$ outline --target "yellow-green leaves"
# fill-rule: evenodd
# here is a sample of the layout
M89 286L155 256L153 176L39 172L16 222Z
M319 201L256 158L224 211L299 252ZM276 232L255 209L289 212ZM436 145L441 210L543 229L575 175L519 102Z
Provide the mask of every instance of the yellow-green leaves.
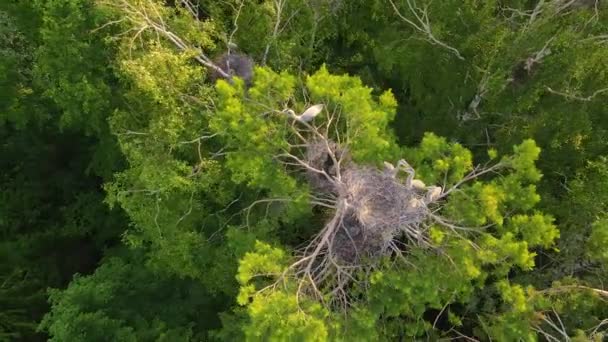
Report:
M293 294L278 291L254 299L248 308L250 323L243 327L245 332L247 341L258 341L262 342L269 341L275 342L290 341L309 342L307 341L320 342L328 340L328 331L324 321L328 314L319 304L307 302L307 300L300 300Z
M328 314L319 303L314 302L304 296L296 294L283 284L289 280L280 278L287 260L286 255L283 250L258 241L253 251L246 253L240 262L238 271L237 279L242 286L237 299L238 304L247 306L250 322L243 327L248 341L326 341L328 334L325 318ZM278 279L279 283L272 285Z
M516 170L516 174L524 181L535 182L539 181L542 175L535 165L535 161L538 160L540 153L540 149L533 140L529 139L519 145L514 147L514 157L506 163Z
M282 104L294 95L296 80L294 76L286 72L277 73L268 68L260 67L255 67L255 83L252 88L249 89L249 95L252 101L255 101L259 103L266 104L269 96L278 104ZM282 110L286 108L273 108L277 110Z
M387 91L380 95L379 104L372 96L372 89L363 85L359 78L346 75L331 75L324 65L320 70L307 78L306 85L310 92L312 97L327 104L330 112L343 119L348 130L345 134L352 154L355 160L363 162L374 162L388 157L395 149L393 136L388 130L388 125L394 118L397 103L391 91Z
M531 287L527 290L520 285L513 285L505 280L497 282L496 286L503 300L511 306L512 310L521 313L529 311L533 308L528 302L528 293L531 289Z
M524 241L528 243L530 247L540 246L546 248L551 247L559 236L559 232L557 228L553 223L553 218L549 216L538 213L531 215L516 215L511 218L510 219L507 229L515 233L520 233Z
M242 284L246 284L257 276L279 276L282 272L285 265L286 257L285 252L281 249L273 247L265 243L257 241L256 243L254 251L245 254L245 256L241 259L237 276L237 280Z
M440 137L432 133L425 133L423 138L419 146L406 152L406 157L415 168L417 172L417 177L429 184L443 184L447 186L454 184L463 178L473 167L472 155L470 151L457 143L449 143L444 137Z
M587 245L589 249L589 254L594 260L603 261L603 262L608 261L608 219L602 218L594 222L591 229L591 234L587 241Z

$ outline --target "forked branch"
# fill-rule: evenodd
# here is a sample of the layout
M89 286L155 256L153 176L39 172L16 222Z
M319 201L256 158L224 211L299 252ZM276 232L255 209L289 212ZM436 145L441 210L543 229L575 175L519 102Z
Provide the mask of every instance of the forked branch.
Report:
M417 6L415 0L406 0L406 2L409 12L413 17L415 19L410 19L401 13L393 0L388 0L397 16L415 30L422 34L425 38L428 41L432 44L440 46L448 50L455 55L458 59L463 60L465 59L456 48L453 47L435 37L432 30L427 7L421 8Z

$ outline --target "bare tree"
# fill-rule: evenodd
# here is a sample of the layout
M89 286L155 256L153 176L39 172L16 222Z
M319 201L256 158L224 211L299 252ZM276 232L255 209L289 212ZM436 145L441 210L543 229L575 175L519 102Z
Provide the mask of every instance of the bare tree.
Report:
M524 10L505 6L501 8L503 12L511 13L510 19L521 19L523 23L523 31L526 31L538 22L544 20L553 20L555 17L569 13L569 12L583 8L594 8L595 13L591 20L596 20L599 15L599 0L539 0L533 9L529 10Z

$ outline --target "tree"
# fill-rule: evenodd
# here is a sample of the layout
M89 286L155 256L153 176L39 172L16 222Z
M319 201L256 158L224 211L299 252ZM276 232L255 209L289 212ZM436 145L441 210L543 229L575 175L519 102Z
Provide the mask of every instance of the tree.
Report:
M93 275L85 277L76 277L66 291L51 290L50 299L53 304L52 314L46 316L40 327L48 330L54 341L72 340L77 341L104 341L111 340L134 341L167 341L201 339L200 329L214 327L219 323L209 319L209 314L222 299L209 294L197 281L166 276L162 273L157 273L145 266L141 255L124 252L120 255L108 257Z
M109 211L103 203L104 194L99 190L103 181L97 175L112 173L116 160L106 159L104 165L95 151L112 151L112 145L98 146L96 140L76 129L61 131L59 121L67 102L45 93L40 81L46 77L55 80L54 76L62 72L53 68L53 74L44 75L41 66L52 61L54 65L66 64L65 55L47 55L49 43L58 51L61 47L49 38L49 29L58 18L53 10L60 5L57 1L45 8L43 3L6 1L0 5L0 67L2 71L0 113L0 134L2 141L0 152L2 175L0 181L0 232L2 239L0 246L0 340L42 340L45 336L36 332L37 323L48 310L46 287L65 287L75 272L88 273L94 269L103 249L111 245L124 226L123 216L118 211ZM51 30L52 34L68 36L74 32L59 32Z
M1 164L0 191L0 339L101 340L299 340L306 341L443 339L508 340L601 340L605 336L608 292L603 288L606 231L606 152L603 101L605 95L605 5L597 1L474 1L374 0L370 1L38 0L28 4L11 0L0 5L0 91L10 96L0 103ZM320 110L312 120L299 120L296 114L311 108Z

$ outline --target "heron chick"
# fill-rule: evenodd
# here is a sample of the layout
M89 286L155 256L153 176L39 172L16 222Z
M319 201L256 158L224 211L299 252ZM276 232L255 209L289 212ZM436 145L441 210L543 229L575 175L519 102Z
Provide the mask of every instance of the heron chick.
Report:
M438 199L441 195L443 190L442 187L438 186L429 186L424 200L426 204L433 202Z
M283 112L292 118L298 121L305 123L312 121L322 110L325 106L322 104L317 104L312 106L305 110L302 114L298 115L296 115L294 111L292 109L288 109L284 111Z
M388 162L384 161L384 173L390 177L395 178L398 170L396 169L394 165Z
M426 189L426 186L424 182L418 179L414 179L411 181L411 185L414 189L419 190L421 191Z

